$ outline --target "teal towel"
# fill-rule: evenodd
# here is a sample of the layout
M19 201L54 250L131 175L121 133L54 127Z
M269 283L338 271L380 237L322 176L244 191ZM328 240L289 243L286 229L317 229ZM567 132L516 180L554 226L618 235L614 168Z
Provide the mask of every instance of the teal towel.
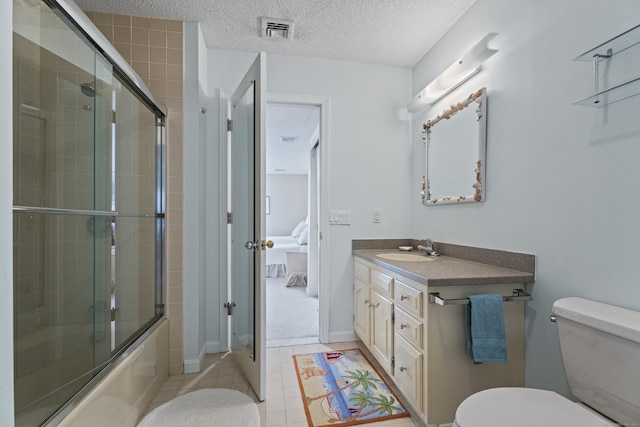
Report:
M467 348L469 357L473 363L492 362L507 362L507 355L504 320L503 301L502 296L498 295L473 295L469 297L470 302L466 307L467 343Z

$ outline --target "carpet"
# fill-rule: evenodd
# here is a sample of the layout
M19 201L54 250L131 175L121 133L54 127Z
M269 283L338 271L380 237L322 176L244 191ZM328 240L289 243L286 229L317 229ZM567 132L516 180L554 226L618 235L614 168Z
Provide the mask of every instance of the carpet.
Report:
M214 425L221 427L260 427L260 417L257 405L249 396L236 390L215 388L197 390L177 397L156 408L146 415L136 427L197 427Z
M314 427L341 425L346 426L409 416L408 412L359 349L346 350L293 356L297 375L309 426Z
M319 343L319 325L318 298L308 296L304 287L285 287L285 277L267 278L266 303L266 334L267 348L315 343Z

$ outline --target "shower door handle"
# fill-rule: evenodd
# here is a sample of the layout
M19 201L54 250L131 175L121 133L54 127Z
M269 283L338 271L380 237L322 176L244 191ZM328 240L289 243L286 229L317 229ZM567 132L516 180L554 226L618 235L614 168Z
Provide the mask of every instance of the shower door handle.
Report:
M247 241L244 246L247 250L257 250L260 246L260 244L258 240L254 241L256 242L251 241Z
M262 240L256 240L255 242L253 241L247 241L244 246L246 249L251 250L255 250L253 251L260 249L264 250L267 248L271 248L274 246L274 242L270 240L266 241Z
M110 317L111 321L115 321L116 312L119 311L119 308L113 307L110 310Z

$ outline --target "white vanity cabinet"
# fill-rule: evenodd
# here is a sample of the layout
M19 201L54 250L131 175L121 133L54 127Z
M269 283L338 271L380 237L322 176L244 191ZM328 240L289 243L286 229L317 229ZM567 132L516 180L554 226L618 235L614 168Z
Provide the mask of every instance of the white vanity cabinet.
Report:
M393 378L396 384L406 398L411 402L415 409L419 411L423 411L422 394L424 383L423 368L424 356L421 349L415 347L407 341L400 335L396 333L396 337L394 351L394 373Z
M358 335L376 358L383 368L389 372L392 368L393 344L393 303L391 299L392 293L393 280L390 276L386 275L363 264L358 264L354 271L355 282L354 287L355 307L354 327Z
M416 408L422 410L423 364L423 321L422 316L423 310L424 292L404 282L392 277L393 273L375 266L359 258L355 258L354 269L354 328L357 334L383 368L394 380L400 389Z
M360 257L354 256L354 329L356 333L388 374L401 394L402 401L412 407L429 427L446 426L453 421L456 408L465 398L478 391L493 387L524 386L524 302L510 302L504 304L508 354L508 363L488 363L475 365L468 360L466 348L465 305L442 306L429 303L429 292L439 292L443 298L465 298L472 294L495 293L505 295L511 294L512 289L525 287L523 283L487 284L470 284L438 286L428 286Z
M395 339L393 362L394 369L392 374L395 382L406 397L411 401L415 408L421 411L423 404L422 400L423 378L423 345L424 327L423 310L424 292L402 281L394 279L394 300L395 304L394 317L394 341Z

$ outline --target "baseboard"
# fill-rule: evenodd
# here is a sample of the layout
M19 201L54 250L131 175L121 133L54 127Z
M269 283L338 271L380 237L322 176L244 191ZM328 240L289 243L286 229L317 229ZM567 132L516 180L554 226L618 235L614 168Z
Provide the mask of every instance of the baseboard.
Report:
M207 354L214 353L219 353L228 351L226 350L221 350L221 346L219 341L212 342L210 341L211 342L206 342L205 347L206 345L206 352Z
M197 373L201 371L201 367L203 364L206 353L207 347L205 343L201 349L199 355L197 359L189 359L184 361L184 373L186 374L193 373Z
M331 332L329 335L329 343L346 342L359 340L359 339L352 329L351 331L345 331Z

